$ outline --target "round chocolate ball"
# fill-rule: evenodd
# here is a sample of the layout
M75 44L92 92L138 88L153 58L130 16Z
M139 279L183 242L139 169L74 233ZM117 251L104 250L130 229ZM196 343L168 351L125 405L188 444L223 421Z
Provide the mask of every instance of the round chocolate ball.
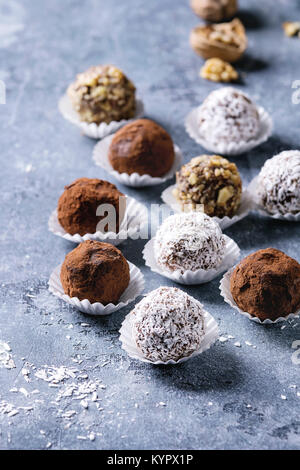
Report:
M112 184L106 181L98 179L80 178L64 188L66 189L59 198L57 212L59 222L66 232L72 235L77 234L84 235L88 233L94 234L99 228L98 223L106 217L106 212L102 215L97 215L97 210L99 206L107 204L112 206L111 215L116 220L112 220L102 228L104 232L111 231L118 232L120 223L123 217L125 209L125 196Z
M220 156L214 155L202 155L192 159L190 162L183 166L176 175L176 187L174 191L174 195L183 207L188 204L194 209L199 205L203 205L204 211L208 216L216 216L220 218L227 216L232 217L237 211L240 205L242 190L242 181L238 170L235 164Z
M289 151L284 151L270 159L266 161L259 174L257 187L258 191L259 204L263 206L265 210L271 214L279 214L283 215L288 213L295 214L300 213L300 150L291 150Z
M114 170L120 173L126 173L128 174L137 173L141 175L147 174L153 177L159 177L163 176L171 169L174 162L175 155L173 142L169 134L160 126L151 120L145 119L140 119L126 125L117 132L113 138L109 150L109 160Z
M128 263L120 251L111 244L88 240L78 245L74 250L67 254L61 269L60 279L65 293L71 297L76 297L80 300L88 299L92 303L99 302L105 305L111 303L115 304L128 286L130 280L129 267Z
M112 121L117 121L133 118L136 110L135 87L131 81L127 78L121 70L112 65L100 65L93 66L84 72L77 75L76 81L69 86L67 93L74 109L78 114L81 121L99 124L103 122L108 124Z
M158 230L155 237L155 257L158 265L169 272L173 272L179 270L182 274L188 270L193 271L201 269L207 270L218 267L221 263L224 257L226 244L225 238L218 223L202 212L190 212L170 215L163 223Z
M188 356L199 349L205 333L205 312L202 305L198 301L181 290L177 288L165 287L160 287L144 297L135 307L131 314L131 320L133 331L133 335L138 349L142 352L143 356L153 362L159 360L165 362L171 359L176 360Z
M237 266L233 272L230 279L230 289L234 300L240 309L261 320L269 319L273 321L280 317L284 317L291 313L295 313L300 307L300 264L295 260L279 250L272 248L263 249L251 254L242 260Z

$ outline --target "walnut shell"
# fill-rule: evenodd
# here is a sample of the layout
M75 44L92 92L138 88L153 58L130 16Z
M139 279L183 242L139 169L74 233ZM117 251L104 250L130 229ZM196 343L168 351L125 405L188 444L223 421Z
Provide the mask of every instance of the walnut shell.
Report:
M191 7L197 16L198 16L209 22L218 22L231 17L236 13L238 8L238 4L237 0L191 0L190 3Z
M247 46L247 39L245 29L243 25L239 19L235 18L231 22L225 23L206 25L201 25L196 27L191 31L190 38L190 44L196 53L206 59L216 57L228 62L235 62L242 56Z

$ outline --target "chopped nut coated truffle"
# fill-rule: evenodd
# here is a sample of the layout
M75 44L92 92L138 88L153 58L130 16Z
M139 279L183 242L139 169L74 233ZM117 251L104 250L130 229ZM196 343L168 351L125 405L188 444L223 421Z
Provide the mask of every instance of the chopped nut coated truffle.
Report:
M194 209L201 203L204 207L204 212L210 216L216 216L221 218L225 216L232 217L238 209L241 202L242 184L239 172L235 164L220 156L214 155L202 155L192 159L188 164L184 165L176 175L176 188L174 192L175 196L182 205L187 204L191 204Z
M77 75L75 82L70 85L67 92L75 111L77 111L81 121L99 124L103 122L108 123L112 121L119 121L123 119L129 119L134 117L136 107L135 94L135 87L131 81L125 76L123 72L114 66L110 65L99 65L91 67L86 71Z

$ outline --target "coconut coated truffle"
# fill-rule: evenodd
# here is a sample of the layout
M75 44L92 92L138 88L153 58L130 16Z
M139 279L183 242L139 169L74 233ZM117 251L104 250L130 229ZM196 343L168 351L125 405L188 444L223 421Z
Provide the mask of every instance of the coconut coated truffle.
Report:
M200 155L181 167L180 171L176 175L176 187L173 194L182 205L189 204L195 209L197 205L203 204L204 212L210 216L216 216L220 218L227 216L232 217L237 211L240 205L242 190L242 181L238 170L235 164L220 156L216 155Z
M222 142L227 143L234 142L238 143L242 141L247 142L252 139L258 134L259 128L259 115L255 104L244 94L235 88L229 87L223 87L210 93L199 108L198 113L198 123L201 136L211 143L216 145Z
M270 159L267 160L262 168L258 177L258 194L259 202L269 214L274 214L278 213L283 215L287 213L296 214L300 212L300 151L296 150L284 151Z
M87 299L92 303L99 302L105 305L118 302L120 297L128 286L130 281L129 266L127 261L119 250L111 244L89 240L78 245L74 250L67 254L61 269L60 279L65 293L71 297L77 297L81 300Z
M300 307L300 264L295 260L279 250L272 248L267 248L251 254L242 260L237 266L233 272L230 279L230 288L233 298L237 305L242 311L247 312L254 317L258 317L262 321L268 319L273 321L280 317L284 317L291 313L296 312Z
M125 195L119 191L116 186L106 181L98 179L80 178L69 185L65 186L65 190L59 199L57 211L59 222L66 232L73 235L78 233L82 235L89 233L95 233L97 230L97 225L105 216L98 216L96 213L99 206L103 204L110 204L112 207L112 215L117 217L111 224L104 227L104 231L111 231L115 228L116 234L119 230L119 226L124 214L125 208Z
M209 269L218 267L221 263L224 257L226 242L219 225L212 218L201 212L192 212L172 215L166 219L158 230L155 239L155 257L158 265L170 272L180 270L182 274L188 270L195 271L199 269Z
M145 119L140 119L126 125L116 132L110 146L109 153L109 160L114 170L120 173L126 173L128 174L137 173L141 175L147 174L153 177L160 177L164 175L171 169L174 162L175 155L173 142L169 134L160 126L151 120Z
M202 306L198 301L178 288L160 287L144 297L135 307L131 314L131 319L133 334L137 347L142 353L144 357L154 362L158 360L165 362L170 359L177 360L183 357L188 356L199 349L205 333L205 323L204 318L205 312Z
M117 121L133 118L136 110L135 87L122 71L113 65L100 65L93 66L84 72L77 75L76 81L69 86L67 93L74 109L78 114L81 121L99 124L103 122L108 124L112 121Z

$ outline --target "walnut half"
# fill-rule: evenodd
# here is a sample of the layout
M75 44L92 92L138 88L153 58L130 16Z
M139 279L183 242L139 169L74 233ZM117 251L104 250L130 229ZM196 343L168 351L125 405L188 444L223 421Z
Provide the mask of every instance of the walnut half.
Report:
M200 71L200 75L202 78L216 82L230 82L238 79L238 74L236 70L232 66L232 65L218 58L212 58L207 60L203 66Z
M238 6L237 0L190 0L191 7L196 15L202 18L207 21L214 22L218 22L231 17L236 14Z
M239 18L236 18L230 22L225 23L206 25L201 25L196 27L191 31L190 38L190 43L195 52L205 59L216 57L228 62L235 62L242 56L247 46L247 39L245 29Z
M284 22L282 26L286 35L290 37L297 35L297 33L300 38L300 22Z

